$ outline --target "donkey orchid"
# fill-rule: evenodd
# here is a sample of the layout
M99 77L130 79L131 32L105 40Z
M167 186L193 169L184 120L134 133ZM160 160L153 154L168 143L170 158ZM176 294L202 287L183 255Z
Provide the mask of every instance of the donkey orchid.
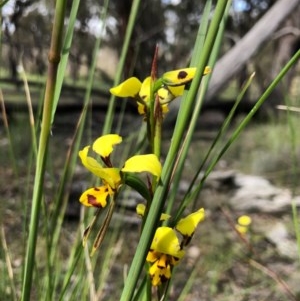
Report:
M164 113L168 112L168 103L177 97L182 95L187 85L192 81L194 77L196 72L196 68L184 68L171 71L164 73L162 77L154 81L150 76L145 78L146 79L142 82L135 77L131 77L118 85L110 89L111 94L123 98L131 97L137 102L139 114L143 115L146 114L151 99L154 100L157 93L158 99L162 109L163 114ZM203 76L211 72L211 68L207 66L204 71ZM151 95L151 86L153 90L153 95Z
M99 155L102 161L101 163L93 157L89 155L90 146L86 146L79 152L79 156L84 166L91 172L102 180L102 185L94 188L90 188L83 193L80 198L80 202L84 205L90 207L90 206L97 207L105 207L107 202L107 197L115 194L123 183L122 173L136 173L147 172L159 178L161 171L161 165L158 159L154 154L138 155L132 157L127 160L122 168L113 167L110 158L110 156L113 151L115 145L122 142L122 137L115 134L108 134L110 135L105 135L99 138L93 143L92 148L95 154Z

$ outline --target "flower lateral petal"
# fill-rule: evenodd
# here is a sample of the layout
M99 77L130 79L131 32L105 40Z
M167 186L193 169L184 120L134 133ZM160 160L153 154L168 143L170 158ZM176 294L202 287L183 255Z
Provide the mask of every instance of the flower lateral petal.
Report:
M85 168L87 169L95 175L100 178L106 183L109 184L112 189L115 189L120 185L121 181L120 170L117 168L105 168L96 160L92 157L88 156L88 153L90 146L86 146L83 150L79 151L79 156Z
M131 77L123 82L117 86L110 89L110 93L116 96L121 97L130 97L135 98L138 94L141 88L141 84L140 80L135 77Z
M83 150L79 151L79 156L81 160L84 167L93 173L98 176L98 171L103 169L102 165L96 160L88 155L88 152L90 148L90 146L86 146Z
M126 161L124 167L120 170L123 172L148 172L157 177L160 177L162 167L156 155L152 154L147 154L145 155L137 155L130 158Z
M146 77L141 85L141 87L139 93L140 98L146 103L148 103L150 99L151 82L152 80L150 76L148 77Z
M176 230L180 232L183 236L186 236L191 237L194 233L197 226L197 225L205 219L205 210L202 208L197 211L180 220L179 221L176 226Z
M102 157L105 158L109 157L113 150L113 147L117 144L121 143L122 141L122 137L116 134L109 134L100 137L94 141L93 146L93 150Z
M79 200L83 205L89 207L104 208L107 204L107 198L111 193L109 186L104 185L106 186L103 186L91 188L82 193L82 194Z

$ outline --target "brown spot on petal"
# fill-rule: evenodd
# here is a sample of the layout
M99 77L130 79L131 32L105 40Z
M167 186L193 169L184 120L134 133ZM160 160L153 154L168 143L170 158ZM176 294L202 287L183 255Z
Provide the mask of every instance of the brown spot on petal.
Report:
M187 77L188 73L185 71L180 71L177 76L177 77L180 81L180 79L185 79Z
M168 279L165 275L161 275L159 276L162 283L167 281Z
M173 256L174 261L176 262L180 260L178 257Z
M89 194L87 195L88 203L95 207L102 208L101 204L97 203L97 198L94 196Z

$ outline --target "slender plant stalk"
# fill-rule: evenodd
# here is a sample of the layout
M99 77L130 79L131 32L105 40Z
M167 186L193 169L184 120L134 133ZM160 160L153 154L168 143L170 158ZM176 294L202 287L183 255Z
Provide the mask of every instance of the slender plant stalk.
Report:
M35 129L34 112L33 114L32 102L31 98L30 91L27 78L23 65L21 65L21 76L23 81L27 104L29 116L29 120L31 132L32 147L34 154L35 159L37 155L37 141Z
M41 130L37 158L32 203L31 216L29 228L29 232L23 277L23 282L21 300L24 301L30 300L30 295L32 284L34 264L35 262L35 254L38 230L41 205L44 177L48 146L48 142L51 128L51 115L53 104L56 82L58 65L60 60L61 48L64 24L65 9L66 5L66 0L56 1L55 15L50 48L49 57L48 73L44 101L43 116L41 124Z
M54 94L54 98L52 111L51 124L53 123L54 118L60 95L60 94L64 80L65 71L67 66L68 59L72 43L75 25L75 23L77 19L77 14L80 2L80 0L73 0L67 28L63 46L61 59L60 63L58 67L57 78L56 88Z

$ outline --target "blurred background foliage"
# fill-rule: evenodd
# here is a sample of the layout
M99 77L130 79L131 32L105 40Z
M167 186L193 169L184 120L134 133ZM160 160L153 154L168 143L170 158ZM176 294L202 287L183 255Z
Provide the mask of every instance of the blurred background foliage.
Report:
M199 22L205 1L193 0L188 1L172 0L145 0L141 4L129 52L127 56L124 78L133 75L144 79L149 73L155 45L159 44L160 49L159 64L159 72L181 67L188 65ZM42 76L46 73L47 58L53 14L53 4L46 0L35 1L27 0L10 0L2 9L1 17L2 21L1 78L5 77L13 81L18 81L18 66L21 59L27 73ZM80 3L75 35L70 53L67 77L74 83L86 79L91 60L95 37L102 32L104 44L99 53L98 68L99 83L104 81L109 83L113 80L129 16L132 0L116 1L110 1L109 14L104 31L100 31L103 23L99 18L103 6L103 1L95 0L87 0ZM299 47L300 41L300 23L299 14L300 10L298 5L267 42L260 46L260 50L252 59L247 61L242 69L235 76L234 86L239 88L252 71L256 71L256 83L250 90L250 98L254 98L265 89L271 80ZM278 0L234 0L228 21L220 55L229 51L256 23ZM286 81L285 86L290 90L295 73L291 72ZM73 1L69 1L69 11Z

